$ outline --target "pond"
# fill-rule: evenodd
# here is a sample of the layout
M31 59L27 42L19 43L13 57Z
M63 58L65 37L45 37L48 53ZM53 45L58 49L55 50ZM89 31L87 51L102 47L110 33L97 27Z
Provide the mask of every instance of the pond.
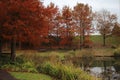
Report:
M120 80L120 57L115 58L113 57L81 57L83 58L78 58L72 59L72 63L73 62L75 66L80 67L85 71L89 73L94 76L101 78L103 79L101 80Z

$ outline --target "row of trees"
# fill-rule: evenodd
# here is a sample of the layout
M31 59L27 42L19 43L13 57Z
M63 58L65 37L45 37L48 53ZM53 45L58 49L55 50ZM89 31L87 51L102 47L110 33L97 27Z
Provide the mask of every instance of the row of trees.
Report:
M46 8L40 0L0 0L0 53L2 53L2 47L4 42L6 41L10 41L11 43L11 59L14 60L15 58L15 50L16 44L29 44L35 47L37 46L39 49L39 47L48 46L52 45L54 47L58 47L71 48L73 45L73 41L76 36L79 36L79 42L75 44L76 46L78 43L80 48L90 44L91 43L89 37L91 33L95 30L93 27L93 25L97 24L96 28L97 27L102 35L103 35L104 40L110 33L113 29L114 24L116 23L117 19L116 15L112 14L109 12L105 10L101 12L92 13L92 8L88 5L87 4L77 3L77 4L72 10L70 7L66 6L64 6L62 10L58 10L60 9L52 3L50 3ZM104 46L105 45L105 41L104 42Z
M57 13L57 15L55 15L55 21L53 21L55 25L54 26L51 30L51 33L48 35L53 35L58 37L56 38L60 40L57 40L57 44L59 45L60 44L63 46L67 47L71 47L72 45L73 38L76 36L79 36L80 38L80 43L79 41L80 47L80 48L85 45L85 40L86 40L85 36L89 37L90 32L92 29L92 19L93 19L91 7L87 5L83 4L79 3L81 4L77 4L72 11L72 9L71 9L67 6L63 7L62 12Z

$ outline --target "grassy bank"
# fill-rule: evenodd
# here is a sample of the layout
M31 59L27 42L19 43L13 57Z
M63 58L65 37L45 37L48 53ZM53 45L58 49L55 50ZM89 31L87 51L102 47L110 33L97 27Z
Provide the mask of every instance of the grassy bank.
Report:
M79 68L74 66L72 62L68 60L68 61L64 63L63 61L68 58L70 58L80 55L78 56L82 56L81 52L82 53L88 54L89 52L87 53L83 51L85 50L83 50L80 52L79 50L73 51L74 50L66 51L67 50L63 51L58 51L60 50L56 51L43 52L31 51L17 51L17 54L16 61L13 63L12 64L7 56L4 56L4 60L2 61L0 61L0 66L1 64L0 68L5 70L12 71L12 73L11 74L17 78L21 78L21 79L22 80L22 79L26 78L25 80L31 80L26 77L25 77L24 76L28 74L28 76L33 74L38 75L38 73L41 73L46 74L58 80L77 80L75 79L80 80L98 80L98 79L85 72L81 69L80 70L80 66ZM23 76L24 78L23 78L20 77ZM48 80L50 79L46 79L44 80ZM25 72L27 72L27 73L23 73ZM37 79L33 79L36 80L37 80ZM21 73L19 73L20 71ZM21 74L22 72L23 74ZM18 75L22 75L20 76ZM34 78L34 76L32 77Z
M85 49L79 50L72 51L74 50L58 50L42 52L37 51L33 50L27 50L17 51L17 54L16 61L13 63L12 64L9 58L9 55L4 55L1 57L0 58L0 69L2 69L10 71L10 74L14 76L16 79L25 80L53 80L53 77L56 80L100 80L97 78L92 76L86 72L81 69L81 68L74 65L72 59L80 59L78 58L83 57L85 60L85 62L87 58L89 63L90 60L88 60L95 57L93 56L113 56L115 52L117 54L119 53L119 49L105 48L93 48L89 49ZM47 75L42 75L45 74ZM48 75L50 76L45 76Z
M106 45L110 47L111 46L119 46L120 44L120 37L112 36L110 36L106 38ZM94 35L90 36L90 38L91 40L95 46L102 46L103 44L103 37L100 35Z

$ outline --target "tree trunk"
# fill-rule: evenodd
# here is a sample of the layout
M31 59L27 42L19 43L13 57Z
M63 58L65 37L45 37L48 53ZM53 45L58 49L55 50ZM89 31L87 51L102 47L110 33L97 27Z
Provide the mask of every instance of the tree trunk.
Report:
M79 33L80 31L79 35L80 33L80 51L82 48L82 28L81 30L82 26L82 22L80 22Z
M104 33L103 38L103 46L106 46L106 35Z
M2 53L2 37L0 35L0 57Z
M19 50L21 50L21 43L22 45L21 41L19 41L18 46L19 46Z
M85 32L83 27L83 43L82 45L84 48L85 44Z
M58 50L60 47L60 40L57 34L57 42Z
M82 35L80 35L80 51L82 48Z
M10 56L11 61L15 61L15 55L16 57L15 52L16 45L15 36L13 36L11 40L11 58Z

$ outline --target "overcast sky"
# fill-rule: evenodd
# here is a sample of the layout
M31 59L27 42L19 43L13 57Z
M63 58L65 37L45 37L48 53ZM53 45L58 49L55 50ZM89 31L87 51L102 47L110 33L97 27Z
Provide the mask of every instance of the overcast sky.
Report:
M72 8L78 3L81 3L88 4L92 7L93 11L100 11L102 9L106 9L112 13L117 14L118 18L118 22L120 23L120 0L43 0L44 4L44 5L48 5L51 1L52 2L56 5L61 9L62 9L62 7L66 5Z

